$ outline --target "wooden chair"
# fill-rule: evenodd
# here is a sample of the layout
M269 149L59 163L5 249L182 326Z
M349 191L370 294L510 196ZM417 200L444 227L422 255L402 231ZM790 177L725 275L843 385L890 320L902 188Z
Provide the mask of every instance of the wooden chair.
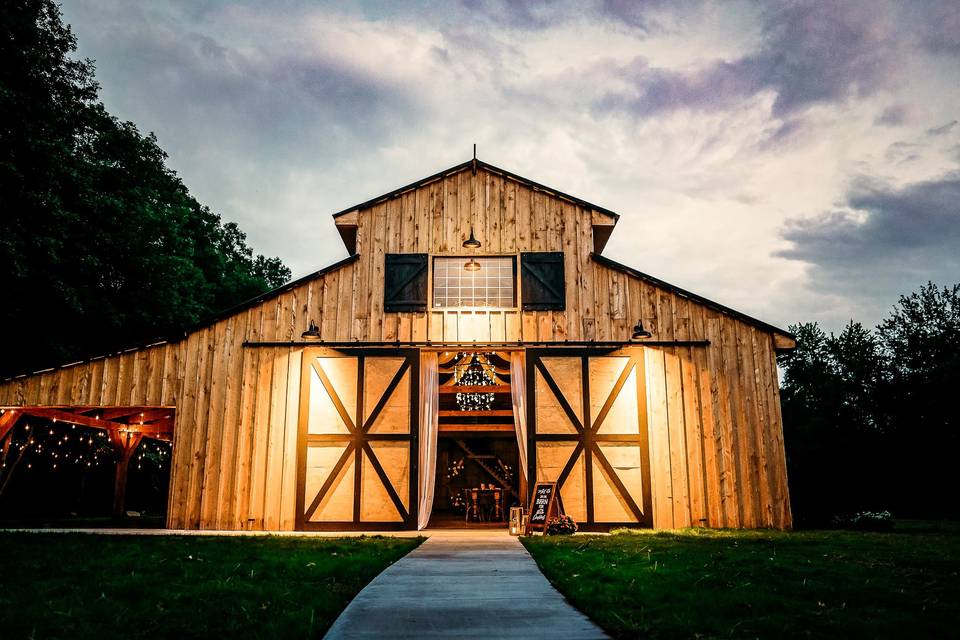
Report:
M481 492L479 498L479 512L482 521L492 521L497 510L496 497L496 490L487 489Z
M475 520L476 521L480 519L478 504L479 500L479 493L478 489L475 488L471 489L463 489L466 502L466 506L465 521Z

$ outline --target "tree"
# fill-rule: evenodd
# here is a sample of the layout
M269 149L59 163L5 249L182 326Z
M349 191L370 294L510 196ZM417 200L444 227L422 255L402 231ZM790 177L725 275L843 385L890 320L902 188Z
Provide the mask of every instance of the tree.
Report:
M873 332L852 320L839 335L825 334L814 322L790 327L797 337L797 349L777 356L784 371L781 396L790 488L795 517L799 524L821 524L838 515L865 509L875 510L888 509L901 516L958 516L960 505L953 494L953 462L960 440L957 434L960 423L952 400L960 381L960 285L941 289L930 283L917 292L901 298L889 316Z
M917 292L901 297L889 316L878 327L879 336L889 361L889 374L884 398L886 412L890 417L892 428L890 444L896 455L891 457L890 473L899 478L893 495L907 513L919 515L959 515L960 502L950 488L957 484L954 469L960 439L960 420L956 405L956 395L960 386L960 284L941 288L929 282Z
M100 104L92 61L71 59L77 42L52 0L8 0L0 5L0 102L0 270L5 276L4 303L0 308L0 328L8 346L0 365L0 375L18 373L176 333L207 316L287 281L291 272L277 259L255 255L241 230L198 203L171 169L154 135L142 135L133 123L118 121Z

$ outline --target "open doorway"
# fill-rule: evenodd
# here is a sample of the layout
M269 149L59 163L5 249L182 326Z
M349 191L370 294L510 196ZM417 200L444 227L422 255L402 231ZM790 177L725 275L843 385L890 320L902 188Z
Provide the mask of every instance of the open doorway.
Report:
M52 527L110 527L159 528L165 526L172 448L172 435L175 410L171 407L0 407L0 524L7 526Z
M521 467L511 388L510 353L495 351L463 351L441 353L438 361L439 389L439 415L435 488L430 527L463 528L502 528L507 526L510 507L521 504L526 482Z

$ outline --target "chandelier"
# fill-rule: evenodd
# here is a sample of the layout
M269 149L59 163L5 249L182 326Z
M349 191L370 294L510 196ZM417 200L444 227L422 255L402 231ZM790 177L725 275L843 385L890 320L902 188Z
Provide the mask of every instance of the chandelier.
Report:
M460 353L457 358L462 360L469 357L469 362L454 386L491 386L496 384L495 380L491 374L495 369L483 355L476 353ZM455 397L458 408L462 411L473 411L490 410L495 397L493 393L483 392L458 392Z

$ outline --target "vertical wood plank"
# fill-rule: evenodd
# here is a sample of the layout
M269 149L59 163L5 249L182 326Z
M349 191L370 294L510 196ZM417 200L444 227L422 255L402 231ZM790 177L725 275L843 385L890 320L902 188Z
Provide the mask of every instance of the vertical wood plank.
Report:
M225 428L224 419L227 396L228 374L234 341L234 332L243 330L236 327L239 318L244 319L243 315L234 315L218 323L223 328L215 332L216 340L212 357L209 398L207 410L208 422L203 452L196 452L202 460L202 466L199 472L198 520L200 529L208 529L216 526L216 517L219 501L219 475L223 461L222 450L222 435Z
M669 444L672 485L672 499L674 527L688 527L691 523L688 477L688 467L682 395L683 391L679 360L673 348L664 349L665 374L667 401L667 417L669 433Z
M200 330L192 333L186 338L182 390L175 417L174 434L172 451L170 489L168 495L168 528L183 528L187 527L186 494L189 482L196 418L195 412L200 374L199 364L204 332ZM105 374L109 363L105 362Z
M689 488L689 507L692 526L709 526L706 504L708 498L705 484L702 417L693 351L691 348L677 348L681 369L686 452Z
M297 469L298 459L297 447L300 392L300 375L303 350L289 352L286 385L285 416L282 444L282 461L279 529L284 530L294 530L296 522Z
M236 448L236 462L233 472L232 491L225 490L226 495L232 503L225 517L232 528L241 529L246 528L250 501L250 484L252 460L254 448L257 390L259 378L259 349L241 349L242 371L242 381L240 391L239 425ZM261 334L261 324L264 306L259 305L251 309L247 327L246 334L251 341L259 341Z
M667 391L664 353L661 349L644 348L645 357L649 439L651 470L651 486L653 497L654 527L659 528L674 528L673 487L673 474L671 470L670 437L667 404Z
M517 251L517 185L515 181L511 180L504 180L504 187L505 194L504 207L504 213L503 227L501 235L502 248L504 252L512 253Z
M723 316L721 320L721 331L724 353L724 365L730 405L730 434L736 474L735 494L739 507L740 526L748 528L756 526L755 488L750 480L749 462L751 449L746 436L746 415L739 380L742 366L737 341L735 321Z
M190 453L190 461L188 485L185 493L183 507L186 519L186 526L193 529L200 528L200 500L205 460L210 412L210 402L211 382L215 350L218 344L222 341L226 323L220 322L201 331L202 335L198 368L198 381L197 400L194 412L194 432L192 440L193 447Z
M225 403L222 423L220 449L219 472L216 488L216 507L210 517L215 528L235 528L235 504L233 496L236 489L237 468L240 464L239 447L242 436L241 432L242 422L240 415L242 399L244 367L244 355L243 340L245 335L249 334L251 324L259 321L259 310L255 307L239 315L234 328L226 370Z
M722 319L714 314L706 319L707 338L711 343L707 350L707 365L712 377L711 386L711 396L714 409L714 434L718 459L721 505L725 527L740 528L740 502L737 496L738 486L738 468L735 461L736 444L731 411L732 404L725 360L727 350L724 345Z

